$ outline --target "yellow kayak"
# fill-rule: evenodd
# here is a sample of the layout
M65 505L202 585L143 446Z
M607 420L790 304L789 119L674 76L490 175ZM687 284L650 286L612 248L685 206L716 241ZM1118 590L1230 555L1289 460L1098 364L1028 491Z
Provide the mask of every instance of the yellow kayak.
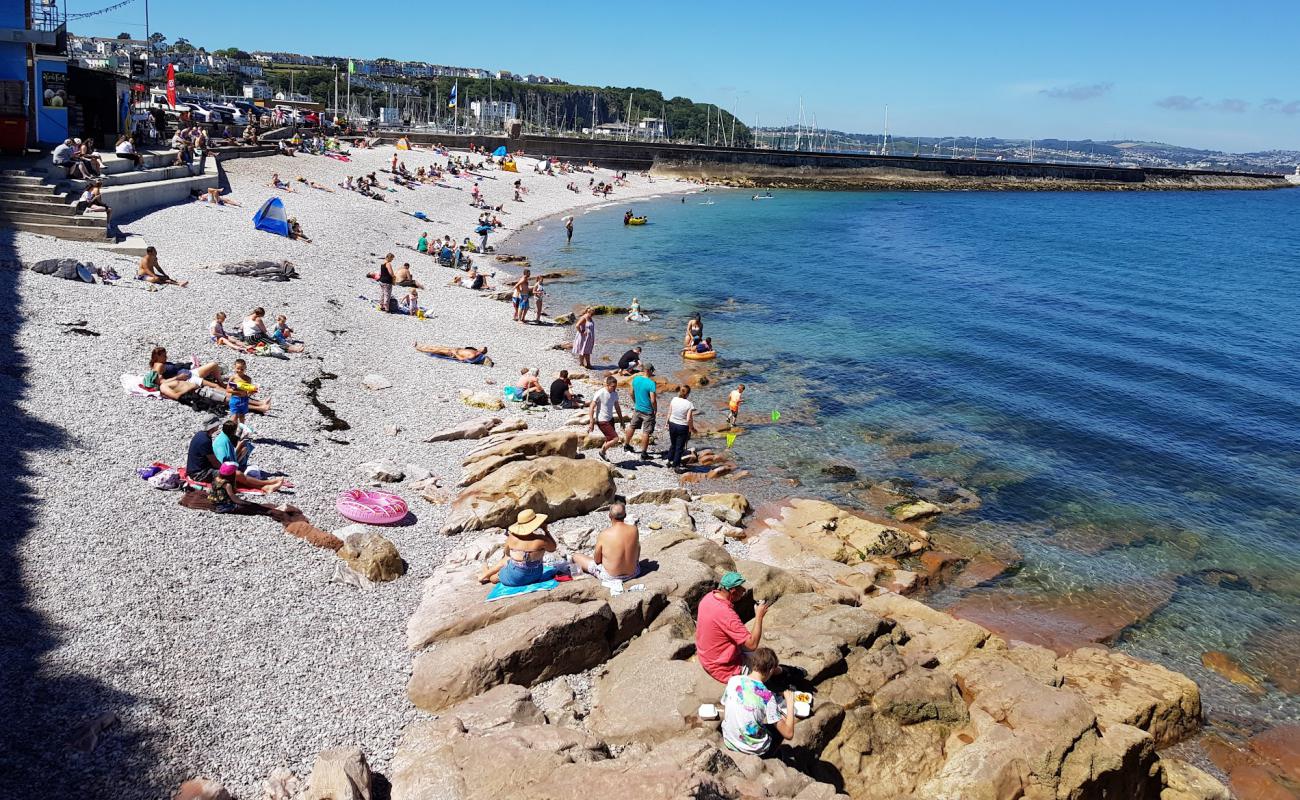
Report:
M627 225L646 225L648 217L642 216L640 217L635 217L629 218L626 222Z

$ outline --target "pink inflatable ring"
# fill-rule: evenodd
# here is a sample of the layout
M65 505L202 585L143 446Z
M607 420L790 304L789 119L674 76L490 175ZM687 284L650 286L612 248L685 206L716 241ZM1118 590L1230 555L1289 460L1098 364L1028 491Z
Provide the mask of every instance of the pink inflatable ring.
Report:
M341 515L352 521L369 524L392 524L405 518L408 512L408 506L402 498L387 492L353 489L340 492L337 497L336 508Z

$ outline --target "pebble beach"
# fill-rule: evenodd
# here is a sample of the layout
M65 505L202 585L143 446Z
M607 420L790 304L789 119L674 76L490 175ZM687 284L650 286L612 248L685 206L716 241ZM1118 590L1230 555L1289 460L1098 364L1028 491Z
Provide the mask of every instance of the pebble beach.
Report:
M271 500L295 504L321 530L337 530L348 523L333 508L337 491L366 484L357 466L380 458L403 466L412 477L427 471L452 490L471 442L424 443L432 432L483 414L461 402L460 390L500 392L525 367L538 367L544 384L575 361L557 346L572 340L570 327L514 323L507 304L448 282L457 273L410 249L420 235L470 237L480 210L469 205L471 181L451 179L452 188L399 189L382 203L336 188L334 194L295 182L295 193L270 188L271 173L329 186L388 165L393 147L354 152L351 164L312 155L233 160L222 165L236 207L187 203L120 223L157 248L163 269L189 286L146 291L133 279L135 259L25 233L10 234L11 262L70 257L113 268L127 279L115 286L79 284L8 266L10 300L0 310L13 354L3 373L11 417L3 427L17 526L10 536L11 643L5 648L12 784L59 797L157 798L193 775L217 775L236 798L260 798L262 781L278 766L305 775L316 752L333 746L361 746L376 771L384 772L404 724L420 714L405 697L411 662L403 630L424 580L459 541L438 532L446 507L423 501L409 479L389 486L409 502L415 523L385 530L410 567L406 577L365 590L331 580L337 557L289 535L272 519L203 513L178 506L179 492L158 491L135 475L136 468L159 461L182 465L190 435L217 418L175 402L127 396L119 376L144 372L151 347L165 345L173 361L218 361L227 371L238 354L209 342L208 323L223 310L230 330L255 306L286 316L307 350L288 359L248 358L248 372L272 404L271 414L248 418L258 446L251 460L267 472L285 474L297 487ZM688 190L691 184L631 176L608 200L585 190L589 174L542 176L524 156L518 175L490 170L480 184L488 204L504 204L504 229L490 238L499 253L511 253L506 234L570 209ZM411 263L428 316L423 320L376 311L377 286L365 277L388 251ZM314 242L294 241L254 230L251 219L260 202L276 194ZM219 274L216 266L243 259L292 262L302 278L281 284ZM488 347L494 367L475 366L427 357L411 347L415 342ZM117 718L88 753L64 746L85 724L110 714ZM558 427L573 415L567 411L523 413L507 408L502 417L525 416L530 430ZM639 468L635 489L677 485L666 469ZM398 153L409 169L447 161L427 150ZM498 288L506 283L510 266L479 255ZM346 423L332 431L310 394ZM616 357L622 348L599 339L596 357ZM373 373L393 384L377 391L362 384ZM511 200L516 177L529 189L523 203ZM556 527L557 532L593 522L576 518Z

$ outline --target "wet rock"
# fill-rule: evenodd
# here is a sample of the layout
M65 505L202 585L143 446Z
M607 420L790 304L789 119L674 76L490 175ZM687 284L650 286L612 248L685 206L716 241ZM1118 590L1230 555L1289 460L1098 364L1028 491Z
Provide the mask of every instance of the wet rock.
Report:
M1253 765L1246 765L1233 770L1229 776L1230 785L1237 800L1295 800L1296 796L1275 773L1264 767Z
M780 517L763 520L765 527L787 535L808 550L825 558L847 564L859 563L873 556L900 556L908 553L912 541L925 540L911 526L881 522L822 501L802 499L793 499L779 508Z
M1300 694L1300 630L1293 626L1281 626L1261 630L1251 635L1246 642L1245 650L1251 654L1250 664L1272 684L1282 691L1292 694Z
M821 469L821 473L831 479L842 481L854 480L858 477L858 472L855 468L845 465L836 464L826 466Z
M1230 800L1230 792L1220 782L1202 770L1182 760L1167 756L1162 756L1160 762L1164 787L1160 795L1160 800Z
M1203 666L1219 674L1230 681L1241 686L1256 694L1263 694L1265 690L1260 681L1250 674L1229 654L1221 651L1209 651L1202 654L1201 659Z
M526 509L545 514L553 520L584 514L597 509L612 501L615 495L615 485L608 465L594 460L564 458L560 456L547 456L531 461L516 461L506 465L467 487L452 500L442 532L448 534L494 527L504 527L514 522L519 512Z
M1154 580L1121 588L1077 592L1066 595L1038 595L1011 589L992 589L968 594L948 610L955 616L973 621L1006 637L1048 647L1060 653L1091 644L1112 642L1128 627L1145 619L1166 605L1176 589L1174 581Z
M469 439L480 439L489 434L501 421L499 417L490 416L476 418L463 422L458 425L437 431L423 441L428 442L439 442Z
M364 754L358 747L332 749L323 751L317 757L311 774L305 800L372 800L372 775Z
M1285 725L1272 728L1254 736L1248 741L1251 750L1292 781L1300 785L1300 725Z
M934 517L942 513L942 508L928 501L916 500L894 506L889 509L891 516L900 521L910 522Z

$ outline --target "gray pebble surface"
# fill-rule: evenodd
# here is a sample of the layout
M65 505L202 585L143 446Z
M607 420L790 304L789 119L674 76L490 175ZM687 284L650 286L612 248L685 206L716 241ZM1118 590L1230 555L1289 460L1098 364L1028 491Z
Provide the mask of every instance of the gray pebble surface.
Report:
M438 532L445 509L422 500L407 482L390 485L414 510L415 524L383 529L411 566L405 578L365 591L329 581L337 557L288 535L270 519L215 515L179 507L180 493L153 490L134 470L159 459L183 466L188 439L213 417L174 402L128 397L118 385L121 373L143 373L151 345L166 345L173 361L219 361L227 370L237 354L209 342L207 328L215 311L225 310L230 331L254 305L266 307L268 326L283 312L309 350L290 359L248 358L249 373L272 403L272 414L248 418L258 441L252 463L290 476L298 488L272 499L297 504L320 529L335 530L348 523L333 508L338 490L363 485L356 466L379 458L426 467L452 490L471 442L424 444L430 432L484 413L460 403L460 389L498 391L525 366L539 366L544 380L574 361L550 345L569 340L572 329L513 324L508 305L447 284L454 273L396 243L414 244L421 231L464 238L478 218L467 191L425 188L388 195L401 205L302 187L281 197L315 243L297 242L252 230L251 215L267 196L271 171L328 185L386 166L393 150L358 152L351 164L315 157L239 159L224 165L238 209L189 202L123 223L158 248L163 268L191 285L147 292L129 278L116 287L86 285L8 268L21 304L0 311L16 352L2 376L14 415L2 431L29 497L30 525L13 547L25 600L22 613L42 627L5 649L5 659L35 666L26 679L6 687L17 716L7 721L5 751L19 755L10 778L18 786L46 786L48 796L167 798L180 782L196 775L219 779L238 800L261 797L261 782L277 766L305 776L320 749L357 745L379 772L386 769L403 726L418 715L404 694L412 658L404 644L406 619L417 604L421 584L459 540ZM506 203L508 230L598 199L565 191L567 176L533 176L530 159L521 159L528 202L511 203L509 173L481 182L489 203ZM376 286L364 278L390 250L412 265L433 318L422 321L375 311ZM77 243L18 233L11 244L22 261L71 256L132 276L135 262ZM286 284L217 274L216 264L247 258L293 261L303 278ZM60 740L31 741L35 734L60 737L107 711L120 717L89 755L70 751ZM463 365L415 353L413 342L489 346L495 367ZM323 381L318 396L352 427L326 433L303 385L323 371L338 376ZM615 200L687 188L634 176ZM642 468L626 492L675 483L666 470ZM527 414L531 429L561 425L571 412ZM394 386L374 392L361 384L369 372L385 375ZM408 168L443 161L429 153L403 153ZM82 322L101 336L69 334L67 323ZM422 211L447 225L413 219L400 211Z

